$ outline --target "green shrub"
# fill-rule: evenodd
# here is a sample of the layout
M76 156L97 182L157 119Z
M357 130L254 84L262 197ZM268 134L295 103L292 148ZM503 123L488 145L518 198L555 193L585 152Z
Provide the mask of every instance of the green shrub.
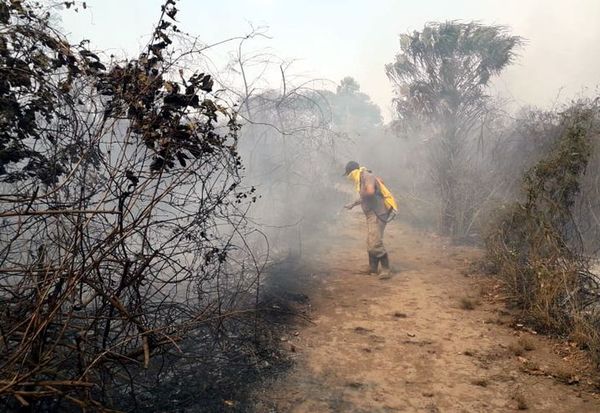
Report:
M559 333L571 333L575 328L575 320L583 320L578 315L582 310L578 292L581 291L582 275L587 273L588 261L583 254L573 216L573 209L580 191L580 181L585 172L592 150L592 141L595 136L594 124L598 118L595 104L580 103L573 106L563 113L561 120L562 133L554 149L525 174L523 182L524 199L498 211L496 218L489 226L485 240L488 257L503 280L513 302L540 328Z

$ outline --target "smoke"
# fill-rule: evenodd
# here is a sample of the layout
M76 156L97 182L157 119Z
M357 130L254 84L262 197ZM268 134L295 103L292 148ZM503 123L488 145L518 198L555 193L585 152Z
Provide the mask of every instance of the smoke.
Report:
M597 87L600 83L600 73L597 69L600 65L600 49L597 44L600 37L600 26L596 23L600 17L600 2L581 0L572 2L544 1L535 1L525 2L503 2L502 7L496 6L492 8L497 22L509 25L514 33L527 38L527 43L521 52L518 61L504 73L496 84L497 92L502 96L514 100L520 105L531 105L548 108L576 97L587 96L597 93Z
M496 93L515 101L517 106L530 105L549 107L554 104L559 93L562 101L583 93L593 93L600 82L600 48L596 46L600 35L600 2L593 0L576 0L569 2L558 0L518 0L443 1L401 2L390 0L367 2L354 1L346 4L315 2L308 8L305 3L276 2L264 0L206 4L187 2L181 4L182 12L181 28L185 31L200 34L203 41L211 43L243 34L251 22L256 26L268 26L269 40L264 42L274 54L296 61L295 72L306 78L322 78L337 81L346 76L353 76L381 110L386 122L394 118L391 108L392 90L382 67L391 61L398 50L398 35L407 31L420 30L427 21L459 20L506 25L516 34L524 37L529 41L521 52L521 58L495 83ZM64 13L62 22L74 39L90 38L93 46L117 54L121 51L131 54L137 53L145 40L139 33L148 33L154 22L154 8L139 0L126 7L116 0L88 0L88 10L82 13ZM201 15L210 17L198 29L196 17Z
M257 0L232 7L237 13L229 13L230 5L213 4L202 6L182 2L182 29L197 32L195 16L209 14L216 17L203 22L200 35L207 44L250 31L248 22L253 22L257 34L238 51L236 41L204 52L206 59L199 67L212 73L218 73L222 85L236 90L228 102L239 102L245 99L241 74L233 61L238 57L245 61L250 90L254 97L273 90L282 96L313 77L331 79L333 83L311 84L313 90L335 90L335 83L347 76L354 76L361 91L378 106L384 122L393 120L391 102L393 90L383 68L399 50L398 34L420 29L429 21L457 20L506 25L512 33L528 40L519 53L519 58L493 82L491 94L511 103L504 107L511 112L528 105L549 109L578 96L594 94L600 81L600 50L596 43L600 36L600 3L594 0L577 0L568 3L558 0L447 2L433 0L415 3L380 0L373 3L355 2L341 6L336 4L296 4ZM427 226L424 211L431 216L436 192L430 186L425 154L426 136L411 136L408 141L399 140L380 124L364 123L364 107L348 107L347 117L355 120L347 125L335 118L335 103L328 97L312 106L312 119L298 116L283 134L263 125L262 129L247 122L242 131L241 148L246 168L246 184L257 186L260 197L252 212L256 221L273 241L271 246L281 251L299 251L311 243L306 240L308 223L320 229L318 222L330 222L338 217L342 205L354 196L348 190L350 184L338 175L347 160L353 159L370 168L388 182L393 192L404 197L402 212L414 223ZM88 38L105 50L138 50L145 15L134 13L134 8L121 8L116 18L128 19L135 14L136 27L123 25L117 36L109 35L112 20L105 17L116 7L114 2L92 1L88 2L92 11L82 15L64 14L64 26L73 31L73 38ZM294 155L307 144L319 143L319 148L312 147L312 153L289 164L282 158L284 145ZM260 161L251 146L258 141L262 142ZM311 128L311 139L297 130L306 124ZM327 205L322 197L318 203L315 193L331 196ZM273 119L263 113L261 121L273 124ZM286 170L288 185L282 186L282 173ZM286 70L285 83L281 77L280 66ZM311 180L318 175L320 179L316 186ZM147 16L149 28L154 16Z

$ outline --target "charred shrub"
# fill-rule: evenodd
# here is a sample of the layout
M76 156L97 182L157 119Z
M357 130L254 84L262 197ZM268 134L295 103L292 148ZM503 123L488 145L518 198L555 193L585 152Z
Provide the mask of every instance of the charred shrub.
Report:
M244 361L249 351L239 338L252 335L259 269L242 240L250 232L244 218L254 189L240 190L240 158L236 150L239 125L232 109L220 105L209 74L195 72L181 64L181 56L196 51L172 46L181 35L174 20L178 11L173 0L166 0L148 46L136 59L107 63L83 44L72 46L52 25L52 12L37 2L0 0L0 411L41 411L100 410L106 408L140 408L153 403L145 398L161 396L154 389L173 382L173 361L186 353L204 361L205 376L215 378L226 363L220 361L232 354ZM250 325L239 334L240 325Z

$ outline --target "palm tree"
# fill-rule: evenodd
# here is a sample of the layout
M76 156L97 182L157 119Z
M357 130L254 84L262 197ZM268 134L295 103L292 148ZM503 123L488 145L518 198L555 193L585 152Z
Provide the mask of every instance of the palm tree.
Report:
M456 190L459 160L465 146L465 142L474 126L478 124L486 110L486 104L489 99L486 90L492 76L497 75L515 59L515 50L524 43L521 37L510 35L504 26L486 26L475 22L465 23L451 21L442 23L428 23L421 32L400 35L400 52L393 63L386 65L386 73L397 89L394 101L400 124L406 127L427 127L433 138L431 147L432 173L442 201L440 226L443 233L457 236L460 232L456 214L457 198Z

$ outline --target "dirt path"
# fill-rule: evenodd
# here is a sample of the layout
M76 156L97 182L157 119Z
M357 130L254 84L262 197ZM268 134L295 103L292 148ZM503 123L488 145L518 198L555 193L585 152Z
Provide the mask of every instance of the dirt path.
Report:
M539 412L600 412L600 401L585 373L586 359L580 352L568 344L561 343L509 326L513 317L506 312L492 280L468 273L472 263L481 253L474 249L450 246L442 239L418 233L396 222L390 225L386 234L387 247L398 271L392 279L383 281L360 272L366 267L362 232L364 224L359 213L347 217L341 237L344 241L324 252L322 258L328 268L323 270L321 288L311 294L312 323L282 339L296 361L294 368L257 394L257 410L268 412L503 412L524 409Z

